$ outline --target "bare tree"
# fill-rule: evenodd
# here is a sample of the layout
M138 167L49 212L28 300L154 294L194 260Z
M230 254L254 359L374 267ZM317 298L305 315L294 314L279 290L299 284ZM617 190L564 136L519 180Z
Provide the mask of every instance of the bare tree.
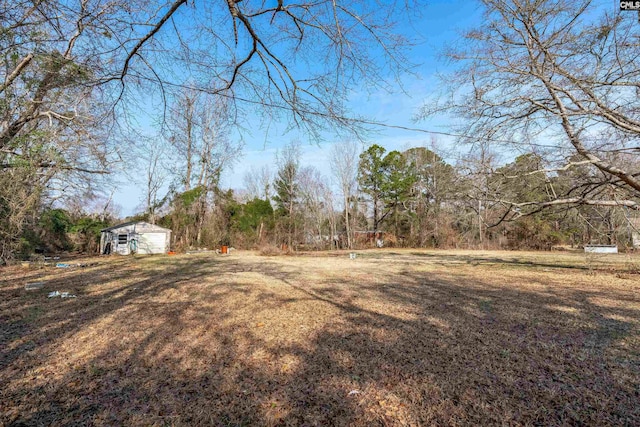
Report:
M197 122L197 110L198 93L194 91L188 91L186 90L179 94L176 100L169 108L169 114L165 123L169 141L175 150L176 156L182 164L182 182L185 192L191 189L195 159L198 151L194 146L195 145Z
M197 226L196 240L199 245L202 240L202 233L205 219L209 213L208 204L219 189L220 178L223 171L238 161L242 150L242 144L237 140L230 139L230 124L229 99L217 96L205 96L199 112L199 124L201 128L201 137L199 158L200 164L200 170L198 180L198 186L204 189L198 203L199 210L198 215L199 222Z
M112 144L117 139L108 137L116 134L109 120L108 96L96 89L96 83L100 78L99 65L106 59L98 53L97 28L96 23L109 14L117 13L118 8L108 3L98 5L86 2L60 4L56 2L0 1L0 18L3 30L0 34L0 91L2 98L0 109L0 174L3 180L13 180L12 186L0 185L0 207L11 220L6 223L6 250L0 256L0 262L10 258L26 225L26 212L34 218L41 208L61 199L91 193L98 177L109 172L108 163L117 157L117 148ZM16 205L13 199L19 196L23 201Z
M221 95L233 100L234 104L272 110L273 114L290 113L294 123L314 131L329 122L342 128L357 126L358 122L347 117L343 102L351 84L386 85L385 77L406 71L408 63L402 54L409 41L396 33L398 18L406 5L359 0L344 4L330 0L268 3L251 1L193 2L174 0L169 2L85 0L67 2L17 1L1 0L0 6L3 28L0 43L3 59L3 81L0 88L6 99L0 131L0 150L6 150L14 138L35 124L43 122L71 123L83 116L73 105L78 90L120 107L112 112L123 115L130 114L132 106L144 106L140 101L155 93L164 99L174 89L188 88Z
M497 211L496 206L498 197L494 194L494 189L490 185L491 177L497 163L497 155L485 140L472 147L472 150L458 161L457 169L465 178L460 192L466 196L463 201L468 209L473 212L474 219L469 221L474 224L475 231L468 241L476 241L482 248L485 243L488 227L496 222L498 218L491 218L492 213Z
M461 65L450 78L449 97L442 103L428 103L421 112L426 116L445 111L464 119L461 139L465 141L491 141L497 144L516 145L522 150L532 151L545 156L546 165L534 172L549 176L580 166L592 168L599 172L561 194L553 194L545 201L501 201L506 211L504 218L511 219L546 208L564 205L594 205L638 207L640 192L640 170L617 162L615 152L637 156L640 151L637 142L640 135L640 103L637 93L640 83L640 67L636 15L612 10L608 6L588 0L573 2L530 0L486 0L481 2L486 10L482 25L466 34L463 43L447 52L449 58Z
M360 148L356 142L352 141L345 141L332 145L330 155L331 171L341 191L344 207L344 213L345 227L348 249L353 248L353 239L351 211L351 202L352 197L355 193L357 183L358 165Z
M328 203L328 199L332 199L332 195L327 185L325 184L326 180L318 170L313 167L305 167L300 170L298 180L301 208L304 218L304 227L305 241L312 244L317 249L324 248L329 236L331 230L327 229L326 224L329 223L329 229L331 220L333 207L332 203Z
M108 146L115 143L114 135L137 122L137 111L150 109L158 99L163 104L175 94L187 90L219 95L231 100L232 117L237 123L247 109L269 116L287 116L294 126L303 126L317 137L322 127L329 124L338 129L358 129L361 122L349 118L344 103L349 87L356 83L385 85L384 77L398 75L407 65L402 54L408 40L394 33L398 16L405 5L360 0L343 4L335 1L266 2L244 1L209 2L174 0L168 2L108 0L41 1L37 0L0 0L0 90L3 100L0 110L0 173L13 174L25 165L40 178L26 180L42 184L34 194L47 195L45 176L57 181L57 188L64 190L72 174L85 176L84 185L92 182L91 175L112 171L125 148ZM172 113L161 107L158 112L165 118ZM191 173L187 173L186 187L191 185Z
M230 138L232 119L229 109L230 105L229 99L218 96L203 96L201 105L198 110L199 116L198 124L200 128L199 159L200 167L197 185L206 187L210 192L218 187L221 175L224 169L231 166L238 161L241 155L243 146L239 140Z
M203 226L209 212L208 207L212 202L212 197L219 188L220 177L224 169L237 161L243 146L237 141L230 138L231 118L228 99L217 95L211 95L190 90L181 93L169 109L171 113L166 122L166 133L170 144L174 150L174 157L178 166L174 171L178 172L185 193L195 190L196 200L188 206L194 217L194 234L196 243L201 244ZM185 231L185 239L190 245L188 226Z
M268 165L264 165L259 169L252 169L246 172L243 178L244 188L248 194L248 198L251 199L257 198L265 200L270 200L272 196L272 189L271 185L273 178L272 173Z
M170 175L168 161L169 157L167 148L159 138L147 138L140 147L140 159L144 172L143 177L145 189L145 210L151 224L155 224L157 219L157 212L166 201L167 196L161 197L161 192L168 183Z

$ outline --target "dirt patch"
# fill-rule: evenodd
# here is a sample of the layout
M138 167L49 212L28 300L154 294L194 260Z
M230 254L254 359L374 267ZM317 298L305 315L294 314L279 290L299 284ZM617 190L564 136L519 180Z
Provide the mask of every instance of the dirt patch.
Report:
M623 425L640 424L640 342L639 337L640 305L638 276L625 272L626 258L608 258L602 270L586 268L581 255L540 253L376 250L358 252L356 259L349 259L349 252L266 258L250 252L237 252L225 258L205 254L139 258L99 258L99 264L84 268L26 270L14 266L0 271L0 425L349 425L556 424ZM48 291L66 291L78 296L73 299L47 299ZM25 291L24 284L44 280L42 290Z

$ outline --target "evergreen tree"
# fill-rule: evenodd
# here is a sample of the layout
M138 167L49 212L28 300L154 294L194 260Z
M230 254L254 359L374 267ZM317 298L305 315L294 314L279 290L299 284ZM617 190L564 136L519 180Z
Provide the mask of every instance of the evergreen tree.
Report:
M371 200L373 209L373 228L376 232L381 221L380 204L383 198L383 190L385 178L385 169L383 156L386 151L384 148L376 144L374 144L361 154L358 170L358 182L361 190L364 194L368 195Z
M389 214L393 214L391 218L396 236L400 236L400 223L405 221L400 217L402 212L406 211L406 204L411 197L411 190L416 180L414 171L404 155L398 151L391 151L384 157L383 162L382 198L384 207L380 220L384 220Z
M275 193L274 200L277 208L276 212L277 216L281 217L287 236L287 243L291 248L296 232L296 219L297 207L299 203L299 174L300 170L299 159L299 148L294 142L286 147L279 157L278 162L280 166L274 184Z

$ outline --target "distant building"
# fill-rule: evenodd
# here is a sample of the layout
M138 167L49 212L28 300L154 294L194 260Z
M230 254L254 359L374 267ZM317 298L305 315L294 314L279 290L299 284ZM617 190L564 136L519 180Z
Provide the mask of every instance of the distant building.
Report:
M160 254L169 252L170 242L171 230L152 224L140 221L134 221L120 224L101 230L100 249L100 254L115 254L126 255L134 253L143 254Z

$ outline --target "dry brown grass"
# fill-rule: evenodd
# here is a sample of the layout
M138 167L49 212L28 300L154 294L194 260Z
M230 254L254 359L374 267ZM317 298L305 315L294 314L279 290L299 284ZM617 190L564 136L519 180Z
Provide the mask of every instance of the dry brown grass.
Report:
M598 263L570 253L472 252L394 250L361 251L353 261L346 252L314 253L272 258L239 251L227 257L212 257L208 254L139 258L101 258L97 266L68 270L49 268L26 270L14 266L0 271L0 425L521 425L640 425L640 374L640 276L624 270L630 259L623 255L599 259ZM76 299L46 299L52 289L78 294ZM24 291L25 282L47 281L43 290Z
M272 245L263 245L259 248L258 253L263 256L276 256L283 255L286 253L282 249L276 246Z

